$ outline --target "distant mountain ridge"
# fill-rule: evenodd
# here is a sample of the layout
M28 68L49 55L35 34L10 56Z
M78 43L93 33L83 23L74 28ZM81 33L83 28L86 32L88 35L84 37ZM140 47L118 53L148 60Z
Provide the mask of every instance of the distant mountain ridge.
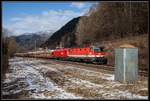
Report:
M35 33L34 34L32 33L32 34L25 35L27 34L25 34L17 36L13 36L18 44L19 46L23 46L25 49L30 50L34 49L36 46L37 48L48 39L50 35L45 33L42 33L39 35Z
M24 52L28 51L33 50L36 48L38 49L40 45L46 41L52 34L52 32L55 32L50 30L45 31L41 31L34 33L26 33L19 35L15 35L13 32L6 28L2 28L2 37L6 38L7 40L11 42L12 40L15 44L16 42L16 48L17 46L16 52ZM13 46L13 43L9 43L12 44Z

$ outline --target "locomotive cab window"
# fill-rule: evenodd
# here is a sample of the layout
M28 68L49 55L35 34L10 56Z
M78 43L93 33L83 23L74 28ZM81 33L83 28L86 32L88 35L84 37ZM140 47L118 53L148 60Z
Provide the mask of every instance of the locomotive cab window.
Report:
M96 52L100 52L101 51L100 48L94 48L95 53Z
M102 52L103 51L103 47L92 47L92 50L96 52Z

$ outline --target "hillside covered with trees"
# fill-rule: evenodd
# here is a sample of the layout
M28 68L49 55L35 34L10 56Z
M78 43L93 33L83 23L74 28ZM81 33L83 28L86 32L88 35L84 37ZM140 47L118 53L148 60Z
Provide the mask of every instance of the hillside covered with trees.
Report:
M103 46L105 46L105 49L110 50L114 52L114 48L116 48L123 44L131 44L138 48L139 50L139 55L140 59L139 60L140 66L145 67L147 67L147 63L148 57L147 52L148 54L148 2L100 2L96 5L93 5L89 11L86 15L80 17L79 21L74 22L75 18L69 22L59 30L54 33L43 45L42 43L42 47L55 48L58 46L65 47L65 48L72 47L84 47L88 45ZM109 64L114 65L114 54L109 58Z
M89 42L92 44L103 41L116 39L133 36L144 34L148 32L148 3L146 2L100 2L99 4L94 7L93 6L89 12L89 16L83 17L82 16L78 24L76 32L77 39L76 42L78 45L82 45L88 42Z

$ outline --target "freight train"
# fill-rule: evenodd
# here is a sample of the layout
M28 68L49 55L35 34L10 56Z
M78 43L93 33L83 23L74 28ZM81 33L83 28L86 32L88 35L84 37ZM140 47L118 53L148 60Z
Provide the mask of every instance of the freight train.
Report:
M87 62L95 62L101 64L107 64L107 60L108 52L104 52L102 47L98 47L92 46L91 47L77 48L62 48L53 50L45 51L27 52L29 53L17 53L16 56L30 57L43 58L55 59L60 60L74 61Z

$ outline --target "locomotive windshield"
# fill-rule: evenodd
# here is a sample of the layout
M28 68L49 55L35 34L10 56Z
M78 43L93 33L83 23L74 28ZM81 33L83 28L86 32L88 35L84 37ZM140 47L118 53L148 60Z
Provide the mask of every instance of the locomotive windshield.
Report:
M95 53L96 52L100 52L101 51L100 48L94 48Z
M103 50L103 48L101 47L92 47L92 51L93 50L96 52L102 52Z

